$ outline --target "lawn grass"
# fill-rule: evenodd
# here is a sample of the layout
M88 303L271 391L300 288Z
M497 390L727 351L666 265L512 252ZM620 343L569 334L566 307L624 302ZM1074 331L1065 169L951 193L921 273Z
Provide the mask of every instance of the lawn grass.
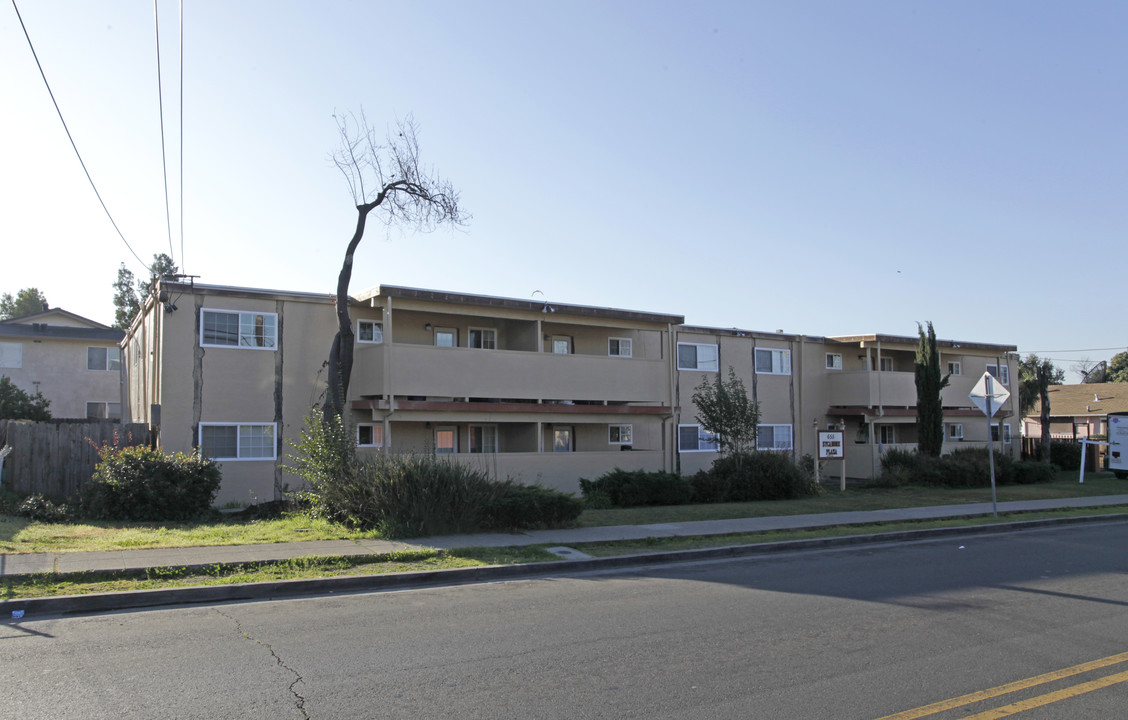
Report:
M60 574L44 573L4 578L0 588L0 601L69 595L276 581L461 568L490 565L504 565L551 561L559 558L540 547L510 547L506 548L473 548L442 550L408 550L378 555L339 557L303 557L284 561L215 565L202 568L167 567L133 571L84 572Z
M240 520L235 518L197 523L139 523L85 522L69 524L36 522L10 515L0 515L0 553L65 552L175 547L257 544L311 540L379 538L379 533L354 531L345 526L297 514L277 519ZM579 527L662 524L706 520L868 510L990 502L991 496L989 488L957 489L921 487L879 488L849 486L844 493L832 484L821 496L783 501L586 510L575 523ZM1077 472L1060 472L1055 482L1031 485L1010 485L998 487L998 501L1002 501L1128 494L1128 480L1118 480L1109 472L1087 474L1084 485L1077 482Z

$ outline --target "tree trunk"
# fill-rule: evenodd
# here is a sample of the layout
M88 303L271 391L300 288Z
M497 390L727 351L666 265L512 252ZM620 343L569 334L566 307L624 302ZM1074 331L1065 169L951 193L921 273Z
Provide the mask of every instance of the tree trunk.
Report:
M1051 453L1050 402L1048 391L1051 378L1048 362L1042 362L1037 369L1037 379L1040 398L1040 424L1041 434L1039 452L1040 461L1047 464L1051 462Z
M385 198L382 192L373 203L357 206L358 216L354 234L347 248L339 276L335 300L335 306L338 328L331 346L327 370L327 389L322 416L328 421L331 417L343 417L344 406L347 396L353 367L355 338L349 312L349 291L355 251L364 234L367 215Z

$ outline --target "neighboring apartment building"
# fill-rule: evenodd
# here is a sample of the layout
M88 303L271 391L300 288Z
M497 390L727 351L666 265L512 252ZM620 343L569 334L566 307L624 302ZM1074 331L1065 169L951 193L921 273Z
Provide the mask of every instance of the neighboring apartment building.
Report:
M813 453L815 426L846 425L848 475L869 478L884 447L913 445L916 438L912 357L917 338L886 336L831 338L685 326L683 316L385 286L358 295L350 309L357 343L347 407L361 452L436 452L482 468L496 477L538 482L575 493L580 477L594 477L615 467L692 473L708 467L717 454L712 438L697 426L691 395L701 380L733 367L761 407L760 447ZM283 466L311 408L320 404L325 383L324 366L335 329L333 298L327 295L163 282L159 300L151 298L124 341L130 419L159 426L159 443L169 451L200 447L223 464L224 484L217 502L251 502L274 497L276 490L296 481ZM945 362L956 368L952 386L944 392L950 446L987 441L987 423L966 398L973 382L989 366L1007 384L1018 363L1013 346L940 343ZM999 444L1009 449L1009 431Z
M50 402L49 410L54 418L101 418L120 419L123 395L119 344L124 336L124 332L57 308L31 315L0 322L0 374L10 377L14 384L30 394L41 392Z

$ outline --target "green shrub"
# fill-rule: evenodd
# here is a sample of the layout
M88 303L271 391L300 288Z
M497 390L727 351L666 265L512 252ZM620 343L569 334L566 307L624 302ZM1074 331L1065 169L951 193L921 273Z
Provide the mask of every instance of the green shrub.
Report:
M512 482L507 482L501 495L495 499L486 511L485 529L500 530L525 529L565 526L575 521L584 510L584 501L566 493L536 485L522 485Z
M821 494L822 490L813 477L798 466L787 452L760 451L748 453L732 453L718 458L707 473L698 473L693 479L693 487L699 494L698 501L735 502L787 499Z
M295 448L291 470L306 482L306 487L295 496L307 505L311 514L363 530L376 530L386 536L406 537L471 532L488 529L553 526L573 521L583 509L580 501L568 495L538 486L523 486L511 481L495 482L485 472L437 455L396 455L380 453L369 458L358 458L351 435L337 418L325 423L319 414L310 416Z
M915 452L893 449L886 452L882 459L882 472L874 484L885 487L894 487L907 484L950 487L985 487L990 485L990 467L986 448L963 448L939 457L926 456ZM996 485L1002 485L1014 482L1013 462L1010 457L994 452Z
M1050 455L1051 463L1062 470L1079 470L1081 461L1081 451L1082 447L1080 443L1066 440L1055 440L1051 442L1050 451Z
M46 523L65 523L73 519L73 512L67 504L57 504L39 494L33 494L19 502L15 508L15 515Z
M144 446L118 448L108 445L99 450L100 461L96 467L91 481L82 488L81 497L82 514L93 519L129 521L183 521L196 519L207 514L221 483L220 469L215 462L197 455L178 453L170 455Z
M589 501L589 507L596 507L592 503L610 502L612 507L626 507L686 504L693 498L693 487L689 480L677 474L659 471L650 472L641 470L629 471L616 468L594 480L580 479L581 492L585 499Z
M1014 482L1020 484L1029 484L1045 482L1050 482L1056 479L1057 471L1056 467L1051 464L1029 461L1022 461L1013 463L1013 470Z

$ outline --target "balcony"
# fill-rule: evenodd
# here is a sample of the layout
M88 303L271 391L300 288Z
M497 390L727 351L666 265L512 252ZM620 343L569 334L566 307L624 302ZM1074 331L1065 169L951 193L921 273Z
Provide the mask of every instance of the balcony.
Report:
M364 349L356 354L352 386L353 395L384 395L385 351L391 374L391 393L397 396L519 398L541 399L604 400L620 402L666 402L669 394L667 361L585 355L569 355L520 351L447 348L420 345L392 344Z
M878 406L899 407L912 407L916 405L916 392L914 372L862 371L834 373L829 378L829 405L833 407L874 407Z

